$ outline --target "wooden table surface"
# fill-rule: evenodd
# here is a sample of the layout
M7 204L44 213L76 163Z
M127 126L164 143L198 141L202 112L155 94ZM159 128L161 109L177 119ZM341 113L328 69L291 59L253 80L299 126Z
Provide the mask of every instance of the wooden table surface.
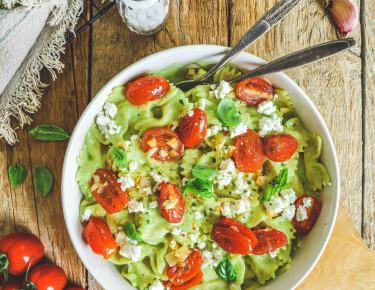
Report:
M132 63L152 53L176 46L191 44L212 44L232 46L252 24L279 1L277 0L171 0L170 14L165 28L155 35L146 37L137 35L128 30L118 14L117 9L113 8L68 45L62 58L65 68L54 83L48 71L42 71L43 80L51 85L46 89L41 110L33 116L35 121L31 126L18 131L19 143L9 147L4 140L0 140L0 236L15 231L31 231L40 237L46 248L46 259L63 267L68 275L71 284L85 286L91 289L102 289L85 269L76 254L68 235L63 218L60 193L62 165L67 142L44 143L36 141L27 134L37 124L57 124L71 133L79 117L91 99L112 77ZM341 197L357 228L370 248L375 249L375 157L372 145L375 141L375 61L374 57L375 43L375 4L373 0L355 0L360 6L360 24L351 35L360 41L359 47L318 63L286 72L306 92L321 113L332 135L338 155L341 172ZM324 0L309 0L302 3L284 20L254 44L247 51L269 61L299 49L339 38L331 19L323 7ZM33 170L37 164L46 165L54 175L54 185L49 197L43 198L33 185ZM28 173L26 181L16 189L10 186L6 169L18 160L27 167ZM96 10L92 7L83 11L87 17ZM97 5L102 5L98 0Z

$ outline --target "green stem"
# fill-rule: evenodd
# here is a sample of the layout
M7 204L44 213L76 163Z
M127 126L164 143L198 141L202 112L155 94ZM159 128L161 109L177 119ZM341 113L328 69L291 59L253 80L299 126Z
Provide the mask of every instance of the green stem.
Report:
M3 275L3 285L4 287L8 280L8 271L9 261L6 254L1 252L0 253L0 273L4 274Z

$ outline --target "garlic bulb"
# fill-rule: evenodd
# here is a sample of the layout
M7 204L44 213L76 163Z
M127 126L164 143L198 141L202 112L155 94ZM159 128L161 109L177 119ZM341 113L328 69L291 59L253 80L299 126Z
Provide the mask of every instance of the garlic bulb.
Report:
M339 29L345 36L349 33L353 31L358 22L358 7L354 0L328 0L326 7L330 12L334 19Z

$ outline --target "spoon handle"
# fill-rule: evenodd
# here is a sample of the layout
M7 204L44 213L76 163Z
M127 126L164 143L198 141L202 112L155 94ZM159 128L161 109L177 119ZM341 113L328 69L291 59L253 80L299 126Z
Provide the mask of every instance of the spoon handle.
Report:
M275 6L269 11L250 28L246 33L228 53L212 68L208 71L204 78L206 78L212 75L255 41L267 32L274 26L279 22L297 6L302 0L283 0Z
M234 78L228 81L230 83L238 82L247 79L285 70L305 65L325 58L337 53L345 50L353 46L357 46L357 41L353 38L348 39L338 40L321 44L311 47L295 52L271 62L257 68L247 73Z

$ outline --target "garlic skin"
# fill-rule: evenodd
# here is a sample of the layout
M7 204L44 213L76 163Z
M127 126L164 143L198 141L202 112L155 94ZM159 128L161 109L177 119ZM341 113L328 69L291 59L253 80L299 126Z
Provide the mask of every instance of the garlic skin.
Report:
M339 29L345 36L349 33L352 32L358 23L359 13L358 7L356 3L352 0L328 0L326 7L330 12L333 18Z

